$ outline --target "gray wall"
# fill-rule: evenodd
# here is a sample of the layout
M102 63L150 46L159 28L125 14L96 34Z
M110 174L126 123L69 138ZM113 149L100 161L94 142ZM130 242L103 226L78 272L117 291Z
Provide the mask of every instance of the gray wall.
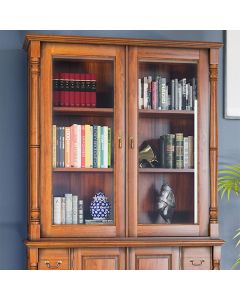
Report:
M26 61L26 54L21 47L26 33L36 33L95 36L110 37L126 37L181 40L214 41L224 42L224 31L0 31L0 78L1 102L0 117L1 137L0 141L1 145L0 150L1 163L0 174L0 188L1 192L0 205L0 269L24 269L26 262L25 249L23 245L23 241L26 237L26 146L27 142L26 131L27 108L26 89L27 91ZM240 127L240 121L236 120L227 120L223 119L223 51L221 51L220 59L219 78L219 161L220 168L223 165L238 162L238 153L240 149L240 141L235 133ZM235 249L234 242L232 238L234 231L240 224L239 216L240 206L240 199L232 198L229 204L226 200L219 200L219 213L220 235L226 242L222 250L222 258L221 269L230 269L240 249Z

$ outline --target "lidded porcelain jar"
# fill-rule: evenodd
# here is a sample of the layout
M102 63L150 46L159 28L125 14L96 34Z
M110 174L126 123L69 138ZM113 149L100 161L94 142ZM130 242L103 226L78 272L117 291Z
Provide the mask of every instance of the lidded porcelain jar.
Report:
M109 203L108 199L103 192L100 192L96 193L92 200L90 204L90 211L91 215L94 220L104 220L109 218L111 206L110 201Z

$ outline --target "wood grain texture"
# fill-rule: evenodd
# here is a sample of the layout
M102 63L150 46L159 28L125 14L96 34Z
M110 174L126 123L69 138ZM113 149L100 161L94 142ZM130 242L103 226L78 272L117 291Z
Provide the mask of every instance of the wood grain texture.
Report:
M212 265L211 260L212 262L211 253L211 248L207 247L203 247L199 248L199 247L194 248L190 247L183 248L182 263L182 269L185 270L210 270L212 269Z
M37 41L52 43L59 43L82 44L80 43L87 44L120 45L142 46L161 47L184 48L219 48L223 46L223 43L217 42L188 41L179 41L163 40L141 39L119 38L100 38L94 37L72 36L46 35L38 35L30 34L26 36L23 47L26 49L29 47L30 42Z

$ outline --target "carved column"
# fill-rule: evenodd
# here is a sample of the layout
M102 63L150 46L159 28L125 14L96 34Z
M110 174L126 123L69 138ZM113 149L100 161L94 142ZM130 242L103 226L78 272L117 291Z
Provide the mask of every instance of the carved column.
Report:
M40 115L39 108L39 91L40 69L40 43L34 41L30 44L28 52L29 58L29 101L29 195L29 210L30 214L29 219L29 225L28 232L30 240L35 240L40 238L40 208L39 204L40 170L40 136L39 119Z
M213 237L218 237L218 218L217 197L217 187L218 165L218 124L217 100L218 66L218 49L210 49L210 180L211 182L210 189L210 235Z
M37 270L38 268L38 249L36 248L28 248L28 269L31 270Z

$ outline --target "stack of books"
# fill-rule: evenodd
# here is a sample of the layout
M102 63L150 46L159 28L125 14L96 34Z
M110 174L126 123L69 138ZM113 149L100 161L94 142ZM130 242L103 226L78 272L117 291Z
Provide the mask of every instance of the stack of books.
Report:
M68 127L59 126L53 125L53 168L69 168L73 167L78 168L111 168L111 145L112 143L111 130L108 126L88 125L83 125L73 124L72 126Z
M78 195L66 194L65 193L65 197L53 197L53 224L57 225L64 224L83 224L84 222L83 200L78 199Z
M194 102L197 97L197 92L196 79L194 78L188 81L186 78L180 79L182 80L176 78L169 81L165 78L157 75L154 81L152 76L149 76L138 79L138 101L139 109L169 110L194 110Z
M168 134L160 136L160 166L163 168L175 168L179 169L184 168L188 169L190 168L194 168L194 153L193 136L184 137L182 133L177 133L175 134Z
M86 73L87 74L77 73L60 73L62 72L53 74L53 102L54 106L73 107L96 107L96 74L92 74Z

